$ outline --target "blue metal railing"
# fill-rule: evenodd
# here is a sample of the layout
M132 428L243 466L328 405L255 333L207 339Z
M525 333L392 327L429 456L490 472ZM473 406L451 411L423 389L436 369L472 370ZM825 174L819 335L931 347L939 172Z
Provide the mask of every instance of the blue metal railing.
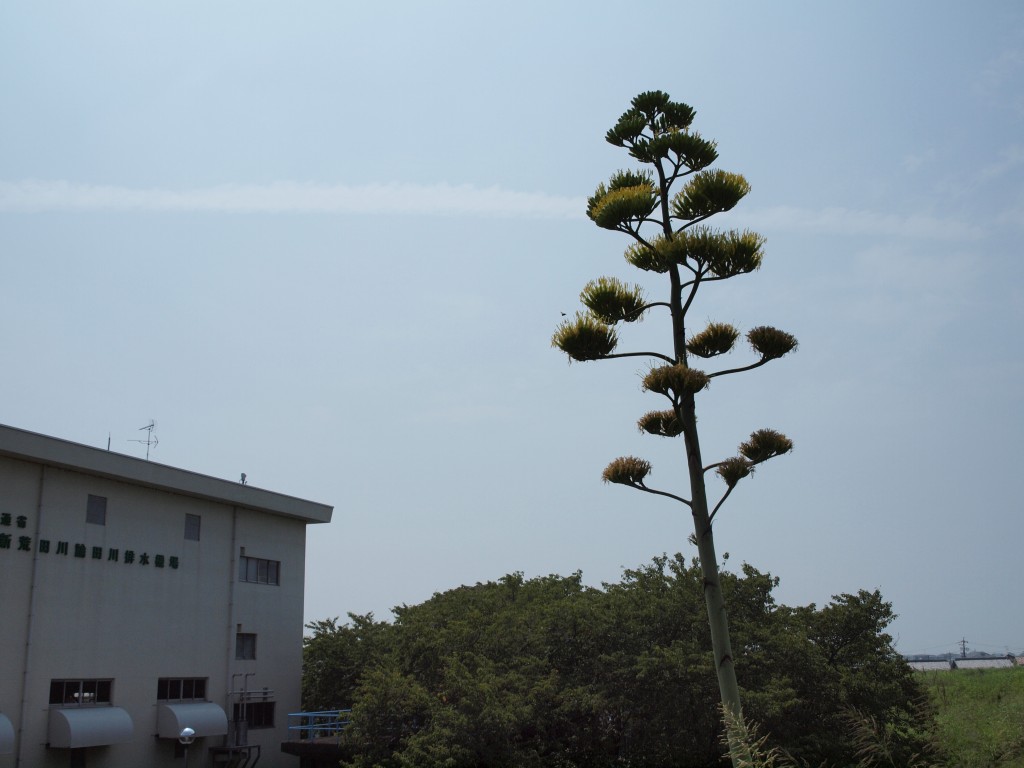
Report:
M289 723L288 730L292 738L298 740L319 740L336 739L340 740L342 732L351 722L350 716L351 709L314 712L288 713ZM292 724L293 717L297 719L296 724Z

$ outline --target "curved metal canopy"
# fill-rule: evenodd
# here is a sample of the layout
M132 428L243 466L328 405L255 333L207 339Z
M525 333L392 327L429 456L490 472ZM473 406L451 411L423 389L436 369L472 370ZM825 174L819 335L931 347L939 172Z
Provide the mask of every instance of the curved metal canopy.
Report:
M132 738L134 728L131 718L125 710L118 707L101 706L74 708L56 708L50 710L48 728L48 746L59 748L75 748L116 744L129 742Z
M191 702L187 703L161 704L158 709L158 737L163 738L172 738L177 739L182 730L187 727L193 729L195 737L226 735L228 731L228 723L226 714L218 704L210 702Z
M14 750L14 730L11 721L4 715L0 713L0 755L12 754Z

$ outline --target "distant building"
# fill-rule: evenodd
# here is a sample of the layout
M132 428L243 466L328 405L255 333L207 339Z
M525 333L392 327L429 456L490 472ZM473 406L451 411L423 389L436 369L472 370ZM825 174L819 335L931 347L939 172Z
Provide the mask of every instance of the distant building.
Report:
M946 659L908 660L908 665L913 669L919 671L938 671L956 669L984 669L1009 668L1015 666L1015 659L1011 656L1002 657L991 656L989 657L970 657L966 658L954 657Z
M279 752L287 736L287 714L300 708L306 525L331 521L332 507L0 425L0 768L139 767L181 766L184 758L178 735L187 726L197 735L188 752L189 766L211 766L259 756L259 767L296 765L298 761Z

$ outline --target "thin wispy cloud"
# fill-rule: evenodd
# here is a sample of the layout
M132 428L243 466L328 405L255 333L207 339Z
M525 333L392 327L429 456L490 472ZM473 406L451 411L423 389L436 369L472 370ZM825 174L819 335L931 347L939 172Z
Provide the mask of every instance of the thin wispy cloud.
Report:
M1018 85L1021 72L1024 71L1024 47L1016 46L999 52L982 72L976 82L976 89L988 103L1000 109L1010 109L1019 117L1024 115L1024 103Z
M397 183L356 185L279 182L264 185L231 183L192 189L140 188L55 181L0 181L0 212L129 212L271 214L389 214L478 217L568 219L585 217L585 199L470 185ZM906 237L916 239L974 239L982 234L977 227L956 220L925 215L903 215L837 208L810 209L786 206L742 210L742 227L840 235L866 235Z
M1013 144L1003 149L997 160L981 169L979 177L982 181L986 181L1004 176L1006 174L1024 164L1024 146L1017 144Z
M834 207L812 209L784 206L779 206L744 212L744 222L756 229L770 229L811 233L853 236L877 236L932 240L971 240L983 236L982 229L972 224L951 218L942 218L921 214L904 215Z
M77 211L84 212L196 212L262 214L401 214L517 218L577 218L583 215L586 203L581 199L507 190L497 187L446 184L420 185L403 183L354 185L278 182L264 185L226 184L194 189L136 188L108 185L77 184L65 181L30 181L0 182L0 211L25 212Z

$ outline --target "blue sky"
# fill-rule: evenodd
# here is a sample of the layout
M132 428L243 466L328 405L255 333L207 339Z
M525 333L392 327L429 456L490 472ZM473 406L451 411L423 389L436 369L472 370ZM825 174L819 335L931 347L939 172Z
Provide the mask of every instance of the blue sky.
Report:
M153 460L334 504L335 521L309 535L306 611L309 620L421 602L434 592L520 570L529 576L579 571L594 585L665 552L688 552L689 515L668 501L600 484L600 471L616 455L645 455L662 487L684 488L678 445L639 435L634 420L661 403L640 392L636 360L571 366L549 346L551 333L586 281L601 274L639 280L655 295L664 288L622 261L625 237L595 228L583 215L586 195L629 159L602 139L634 94L658 88L697 108L696 130L719 143L719 167L746 175L754 191L721 225L754 228L768 238L762 271L707 288L692 317L785 328L801 340L798 354L748 374L720 380L698 403L706 459L724 458L757 427L775 427L792 437L797 449L742 483L715 521L719 550L780 577L782 603L826 602L833 593L880 588L900 616L892 629L904 653L956 650L958 641L988 652L1024 651L1024 616L1015 608L1024 522L1016 487L1022 408L1024 273L1019 254L1024 219L1024 10L1018 2L706 3L484 3L12 2L0 5L0 423L144 456L138 428L157 420ZM623 334L623 348L663 344L665 327L655 318Z

